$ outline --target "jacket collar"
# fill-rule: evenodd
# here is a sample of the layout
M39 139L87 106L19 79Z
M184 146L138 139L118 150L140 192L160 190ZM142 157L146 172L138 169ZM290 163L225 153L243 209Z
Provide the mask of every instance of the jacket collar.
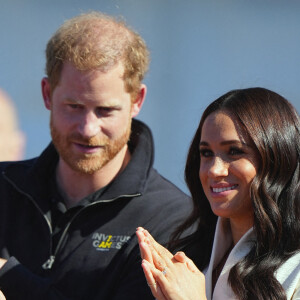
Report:
M153 164L154 156L154 151L152 134L149 128L142 122L137 120L133 120L132 125L132 130L130 138L128 145L131 153L131 160L123 171L111 182L106 190L103 194L101 198L109 199L118 197L120 195L125 195L142 194L144 190L146 182Z
M219 277L216 283L214 291L212 291L212 274L214 269L218 264L225 254L233 242L232 237L230 226L229 219L221 217L218 217L214 239L213 247L210 262L207 270L204 271L205 275L205 279L206 291L207 299L236 299L235 295L229 286L227 285L229 272L232 267L245 256L248 254L255 241L255 237L254 232L252 227L245 233L233 248L230 252L228 257L223 268Z

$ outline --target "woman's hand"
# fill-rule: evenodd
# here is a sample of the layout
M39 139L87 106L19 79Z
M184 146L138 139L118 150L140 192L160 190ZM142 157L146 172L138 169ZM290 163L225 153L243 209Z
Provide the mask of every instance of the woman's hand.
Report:
M146 279L153 295L158 300L206 300L205 291L205 280L204 276L187 256L182 252L177 252L174 256L165 248L156 242L149 233L149 232L140 227L136 231L139 243L141 255L143 259L142 266Z

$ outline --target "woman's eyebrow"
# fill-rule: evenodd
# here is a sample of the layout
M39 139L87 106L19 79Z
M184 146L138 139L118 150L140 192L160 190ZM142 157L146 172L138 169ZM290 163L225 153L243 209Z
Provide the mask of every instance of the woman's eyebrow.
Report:
M226 140L228 141L223 141L219 144L222 145L228 145L237 144L249 147L250 146L246 143L239 140ZM209 143L205 141L200 141L199 146L209 146Z

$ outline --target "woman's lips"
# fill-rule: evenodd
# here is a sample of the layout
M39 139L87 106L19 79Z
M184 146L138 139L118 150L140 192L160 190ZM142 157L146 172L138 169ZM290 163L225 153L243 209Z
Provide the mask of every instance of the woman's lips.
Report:
M235 184L233 185L221 187L211 187L211 190L215 193L221 193L227 191L229 191L234 189L239 185Z

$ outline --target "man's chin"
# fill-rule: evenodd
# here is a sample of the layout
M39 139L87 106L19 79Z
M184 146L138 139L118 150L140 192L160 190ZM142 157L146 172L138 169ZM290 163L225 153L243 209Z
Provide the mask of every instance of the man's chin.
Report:
M101 169L106 164L101 164L100 166L99 162L97 165L93 164L80 164L75 167L76 170L81 173L84 174L90 175L95 173Z
M89 175L93 174L98 171L105 165L106 165L108 161L101 161L98 156L97 158L91 158L83 159L76 161L72 161L72 162L65 160L67 164L73 171L83 174Z

